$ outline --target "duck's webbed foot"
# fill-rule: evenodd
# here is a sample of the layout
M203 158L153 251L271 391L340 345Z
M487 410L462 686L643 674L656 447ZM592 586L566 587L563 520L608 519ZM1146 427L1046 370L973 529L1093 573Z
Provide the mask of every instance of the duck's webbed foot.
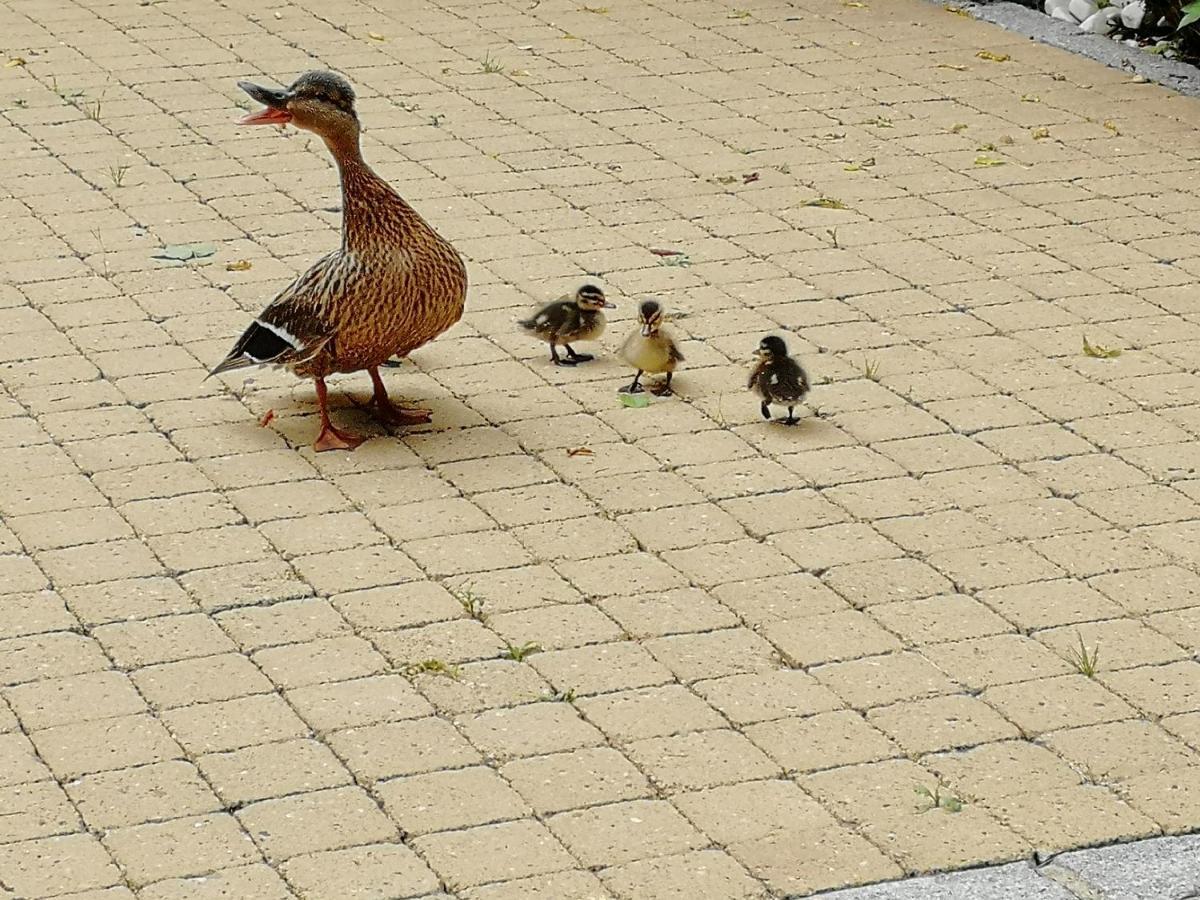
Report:
M642 375L642 371L638 370L631 384L618 389L618 393L623 393L634 394L643 392L644 388L640 385L639 381Z
M344 450L351 451L357 448L366 438L338 429L329 422L325 422L313 445L314 451L319 452L334 450Z
M778 419L783 425L792 426L798 424L800 420L794 415L794 406L788 406L788 416L785 418Z
M352 451L365 441L364 437L338 429L331 423L328 410L327 388L322 377L316 377L315 381L321 424L321 429L313 445L314 452L321 452L331 450L343 450Z
M650 391L657 396L662 397L673 396L673 390L671 384L673 373L668 372L665 381L662 383L651 387Z
M575 366L578 360L573 355L566 358L562 358L558 355L557 348L554 342L550 342L551 361L554 366Z
M412 408L396 406L388 396L377 368L370 368L369 372L374 386L374 392L371 402L377 418L387 424L400 426L426 424L432 422L430 409L416 407Z
M568 356L572 363L592 361L595 357L590 354L584 354L578 353L568 344L564 344L564 348L566 349Z

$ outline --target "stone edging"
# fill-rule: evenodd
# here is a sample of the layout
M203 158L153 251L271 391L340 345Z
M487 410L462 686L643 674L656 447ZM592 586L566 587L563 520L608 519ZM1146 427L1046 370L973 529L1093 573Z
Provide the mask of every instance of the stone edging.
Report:
M1111 68L1125 71L1189 96L1200 97L1200 69L1190 64L1154 55L1102 36L1080 33L1076 26L1053 18L1039 11L1005 0L994 2L948 3L944 0L930 0L941 6L959 6L974 18L995 24L1007 30L1097 61Z

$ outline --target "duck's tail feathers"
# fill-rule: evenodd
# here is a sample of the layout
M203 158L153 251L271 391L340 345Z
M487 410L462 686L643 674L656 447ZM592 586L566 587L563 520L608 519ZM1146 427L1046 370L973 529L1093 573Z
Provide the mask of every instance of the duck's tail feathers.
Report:
M248 367L273 364L287 354L301 351L299 343L285 328L256 319L239 339L227 357L209 372L205 380L221 373Z
M517 324L522 328L528 330L532 330L536 328L537 323L535 318L529 318L531 319L517 320Z

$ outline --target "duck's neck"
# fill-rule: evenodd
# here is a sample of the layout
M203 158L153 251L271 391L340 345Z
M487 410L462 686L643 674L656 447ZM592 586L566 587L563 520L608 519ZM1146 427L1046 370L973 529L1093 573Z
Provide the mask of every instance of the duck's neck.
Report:
M343 200L342 240L344 248L362 252L383 243L390 246L402 239L417 219L417 214L390 186L371 169L362 156L357 133L324 137L325 141L338 166Z

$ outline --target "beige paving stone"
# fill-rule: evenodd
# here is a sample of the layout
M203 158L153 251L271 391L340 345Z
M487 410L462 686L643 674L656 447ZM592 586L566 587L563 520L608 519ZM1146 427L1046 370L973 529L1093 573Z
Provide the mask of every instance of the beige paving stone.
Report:
M520 818L529 814L529 808L518 794L490 768L481 766L452 771L434 772L380 783L376 789L385 809L407 836L471 827L508 819Z
M764 630L766 637L781 651L786 661L795 666L807 666L899 649L901 643L894 635L882 628L868 615L855 609L812 617L806 620L797 620L770 624Z
M137 670L132 676L135 685L151 705L157 708L166 709L199 703L214 702L268 692L272 689L271 683L249 659L236 652L151 666Z
M421 837L413 841L414 848L423 856L438 875L460 888L491 882L562 871L573 867L573 861L561 843L541 824L529 819Z
M104 843L122 867L129 882L137 887L159 880L202 875L215 869L251 863L261 860L258 850L233 816L221 812L209 815L115 829L105 833Z
M146 710L146 705L123 672L106 671L28 683L5 690L4 696L26 729L30 731L74 722L136 714Z
M174 737L191 754L229 751L257 744L301 737L308 733L308 727L277 694L264 693L215 703L199 703L164 711L160 717Z
M180 748L157 719L147 714L134 715L59 726L32 733L30 737L38 753L58 778L65 780L92 773L169 760L183 756Z
M262 745L200 757L196 763L207 781L229 807L285 795L343 786L351 781L350 774L325 745L313 740L297 740Z
M462 896L471 900L612 900L614 895L608 892L596 876L582 871L564 871L555 873L508 881L468 889L462 892Z
M725 853L715 850L704 850L692 853L637 862L611 868L604 872L605 881L619 897L664 900L668 898L701 898L708 900L756 900L766 896L761 884L751 878L737 862Z
M237 814L239 820L270 860L281 861L296 856L372 842L385 842L396 838L396 830L365 791L357 787L343 787L261 801L242 808Z
M426 716L432 712L432 707L412 686L408 680L398 675L380 675L361 679L316 685L289 690L286 694L288 703L315 731L322 732Z
M618 751L607 748L586 748L570 752L515 760L502 767L500 772L532 806L539 814L544 815L596 804L649 797L653 793L649 783L641 772Z
M84 833L51 837L0 845L0 871L5 871L5 883L20 895L45 896L63 892L95 890L120 883L120 872L96 837Z
M398 721L336 732L328 736L328 744L358 778L374 780L478 763L480 759L478 754L448 721L435 717Z
M53 782L38 782L0 789L0 802L3 802L6 814L0 825L0 838L6 843L16 842L72 833L81 830L79 816L61 787Z
M789 772L814 771L841 764L868 762L900 755L899 748L880 731L866 722L861 714L843 709L807 717L778 719L746 727L746 736Z
M410 848L394 843L378 843L371 845L318 853L291 859L281 867L289 882L307 896L357 898L415 897L437 890L438 879Z
M178 760L86 776L66 783L65 788L87 825L96 829L114 828L170 819L182 816L196 816L217 811L221 803L192 763Z
M731 855L775 891L784 894L809 894L834 887L850 886L898 878L904 871L867 841L848 829L838 826L827 827L800 825L759 838L733 844L728 848Z
M549 828L585 866L618 865L634 861L704 847L708 841L669 804L659 800L635 800L562 813L548 819Z
M140 892L142 896L156 900L219 900L224 897L239 896L251 896L265 900L288 900L293 896L283 880L274 870L261 862L251 865L230 867L192 877L167 879L142 888Z
M455 723L472 744L490 757L502 761L514 758L535 756L603 744L605 736L581 717L572 704L564 702L540 702L521 706L491 710L458 718Z

